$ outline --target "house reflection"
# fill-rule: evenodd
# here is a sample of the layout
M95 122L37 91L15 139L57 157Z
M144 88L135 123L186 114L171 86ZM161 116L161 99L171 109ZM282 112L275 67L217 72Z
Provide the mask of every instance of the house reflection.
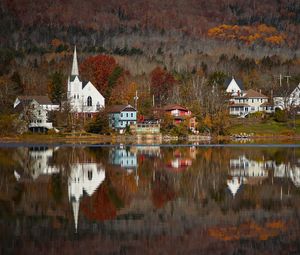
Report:
M227 184L228 188L233 196L234 197L237 193L243 184L254 185L259 185L272 173L268 171L273 171L273 178L286 178L291 180L295 187L300 188L300 171L299 162L295 164L289 163L284 164L284 163L277 164L274 160L264 160L260 161L252 160L247 159L245 155L241 155L236 159L230 159L230 166L229 175L227 180Z
M252 160L247 159L245 154L234 159L230 159L230 165L229 176L227 180L227 184L228 188L233 196L234 198L240 188L244 184L253 185L257 185L262 183L262 181L268 177L268 171L266 170L266 166L265 162L258 161Z
M188 151L175 150L173 153L173 155L172 159L167 161L166 165L166 169L169 171L174 172L176 173L185 171L189 167L192 165L192 159L194 156L194 149L193 151L191 147Z
M54 152L58 150L58 147L49 148L45 146L37 146L33 147L30 147L28 152L29 154L29 158L30 166L25 170L29 171L30 176L35 180L36 179L41 175L50 175L61 172L60 171L58 167L50 165L50 162L53 157Z
M115 147L110 150L109 155L109 162L114 165L117 165L129 171L129 172L134 169L138 166L137 161L137 152L135 147L125 147L121 146L119 147Z

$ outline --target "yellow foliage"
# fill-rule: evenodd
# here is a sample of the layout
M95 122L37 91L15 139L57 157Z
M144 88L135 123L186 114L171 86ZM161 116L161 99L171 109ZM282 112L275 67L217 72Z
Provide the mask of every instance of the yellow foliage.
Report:
M204 118L203 123L206 127L210 129L212 126L212 121L210 116L208 115Z

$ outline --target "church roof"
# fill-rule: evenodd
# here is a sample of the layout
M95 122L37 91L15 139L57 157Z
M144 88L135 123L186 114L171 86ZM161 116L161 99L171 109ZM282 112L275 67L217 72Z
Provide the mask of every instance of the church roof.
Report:
M90 81L82 80L80 79L79 75L71 75L70 78L70 82L73 82L77 76L77 78L78 78L81 83L82 81L82 90L89 82Z

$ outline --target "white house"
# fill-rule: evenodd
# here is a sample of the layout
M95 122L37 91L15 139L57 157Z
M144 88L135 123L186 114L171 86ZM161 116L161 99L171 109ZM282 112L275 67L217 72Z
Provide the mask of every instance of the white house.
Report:
M101 108L105 107L105 99L101 94L90 81L84 81L80 79L77 59L76 46L74 51L72 67L71 74L68 79L67 91L67 95L71 105L73 111L77 113L86 113L90 117L95 113L99 111Z
M280 90L276 93L277 95L273 97L274 103L274 108L283 110L285 109L289 109L300 106L300 82L298 85L285 87L280 88Z
M86 193L88 196L92 196L93 194L105 179L105 171L102 165L97 163L75 163L71 165L71 172L69 176L68 183L68 187L69 201L71 202L72 206L75 225L75 231L77 232L78 225L78 221L80 202L81 197Z
M58 110L60 105L53 104L47 96L18 96L14 103L14 110L20 114L20 118L28 122L28 128L32 130L45 131L53 128L52 122L48 122L48 115L49 111Z
M231 79L227 79L225 82L226 92L232 95L233 96L235 96L241 93L244 89L244 87L242 81L238 80L233 77Z
M60 170L58 167L49 165L49 161L53 158L53 154L58 148L59 147L50 148L42 146L41 147L35 146L37 147L31 147L29 151L31 166L30 171L31 169L31 175L34 180L38 178L41 175L50 175L55 174L60 172Z
M257 91L251 89L246 91L238 92L238 95L232 97L229 101L229 114L244 117L250 113L258 112L259 111L263 111L269 113L273 112L273 107L272 105L268 103L268 97Z

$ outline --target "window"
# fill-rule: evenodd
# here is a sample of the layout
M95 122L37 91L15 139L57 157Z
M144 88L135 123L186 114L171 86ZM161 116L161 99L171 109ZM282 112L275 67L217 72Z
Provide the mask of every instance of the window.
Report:
M89 96L87 99L87 106L92 106L92 98Z
M79 99L79 95L77 93L77 99Z
M76 95L74 95L74 99L76 99Z
M133 117L133 113L131 113L131 117Z
M126 113L126 117L128 117L128 113Z
M123 113L121 113L121 117L123 117Z
M92 180L92 171L90 169L88 172L88 180Z

